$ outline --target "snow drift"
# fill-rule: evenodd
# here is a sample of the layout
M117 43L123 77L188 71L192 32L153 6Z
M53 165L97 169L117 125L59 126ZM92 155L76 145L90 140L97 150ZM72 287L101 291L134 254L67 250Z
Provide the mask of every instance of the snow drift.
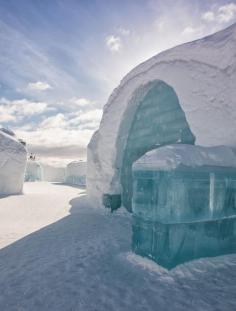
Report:
M26 149L17 139L13 133L6 130L0 130L0 195L4 195L17 194L22 192L27 155Z
M235 102L236 94L235 82L236 78L236 60L235 56L236 44L236 23L229 28L202 39L182 45L161 53L136 67L123 79L118 87L113 92L104 108L102 120L99 129L93 136L88 146L87 192L92 202L101 203L103 194L115 195L122 194L122 204L131 210L132 177L131 173L132 163L148 151L160 146L177 143L194 144L205 146L215 146L224 145L232 147L236 147L236 106Z
M82 186L86 185L86 177L87 163L83 161L73 161L67 165L66 172L66 182L70 184L74 184Z

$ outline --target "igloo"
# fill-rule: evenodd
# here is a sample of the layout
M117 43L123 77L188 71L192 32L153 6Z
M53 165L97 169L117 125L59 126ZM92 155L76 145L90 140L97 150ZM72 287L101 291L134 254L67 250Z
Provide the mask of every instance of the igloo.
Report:
M104 109L99 129L93 136L88 146L87 157L88 164L87 173L87 193L92 203L98 205L104 204L114 209L122 205L132 212L132 164L149 150L172 144L186 144L204 146L219 146L223 145L236 148L236 102L236 90L235 86L236 76L236 60L234 55L236 48L236 23L226 29L199 40L181 45L161 53L136 67L125 77L111 95Z
M70 184L73 184L81 186L85 186L86 184L86 177L87 163L84 161L73 161L67 165L66 172L66 182Z
M25 177L25 181L31 181L29 182L37 181L41 181L42 179L42 171L40 163L37 161L32 160L28 160L27 162L26 169Z
M27 153L25 148L18 140L12 131L6 130L2 129L4 130L0 130L0 196L5 195L17 194L22 192L27 157Z
M42 171L42 180L44 181L53 182L57 182L61 183L65 182L65 173L66 171L64 167L62 167L54 166L43 163L42 165L41 163Z
M230 147L202 147L190 145L179 144L161 147L148 152L133 164L133 196L132 200L133 216L133 235L132 248L136 253L150 258L167 268L172 268L180 263L197 258L213 256L236 252L236 156Z

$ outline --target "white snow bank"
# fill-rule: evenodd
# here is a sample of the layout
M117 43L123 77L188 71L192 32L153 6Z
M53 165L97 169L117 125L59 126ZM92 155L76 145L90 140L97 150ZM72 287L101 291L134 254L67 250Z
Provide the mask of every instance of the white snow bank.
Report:
M67 165L66 172L66 182L72 184L81 185L86 185L86 179L87 163L84 161L73 161Z
M102 120L99 129L93 136L88 146L87 190L91 200L100 204L103 193L116 194L122 193L122 185L121 181L123 164L129 137L133 124L142 101L150 92L151 83L164 83L174 91L179 101L180 109L186 118L189 128L195 137L197 145L206 146L218 146L223 145L236 147L236 106L235 102L236 96L235 82L236 78L236 60L235 56L236 44L236 23L229 28L202 39L182 45L161 53L136 67L122 80L120 84L113 92L104 108ZM140 155L154 148L155 144L159 146L169 143L173 144L179 142L177 138L170 141L164 131L170 126L160 121L161 131L156 130L157 138L153 137L152 146ZM147 111L143 110L142 119L146 131L148 131L148 124L154 114L160 107L156 104ZM176 115L176 120L170 123L172 127L177 126L178 120ZM137 140L136 144L137 148L141 142ZM160 144L160 139L165 140ZM164 116L164 108L161 108Z
M37 181L42 180L42 172L40 163L37 161L32 160L28 160L27 163L25 177L25 181Z
M63 167L59 167L48 165L43 163L42 165L41 163L42 171L42 179L43 181L56 182L65 182L65 177L66 169Z
M181 165L192 167L201 166L215 166L232 167L236 167L236 156L231 148L223 146L209 147L194 146L192 145L177 144L163 147L150 151L144 155L133 164L133 169L152 169L169 170L174 169Z
M5 195L21 193L22 191L27 155L25 147L20 143L14 135L10 135L5 131L0 130L0 195Z

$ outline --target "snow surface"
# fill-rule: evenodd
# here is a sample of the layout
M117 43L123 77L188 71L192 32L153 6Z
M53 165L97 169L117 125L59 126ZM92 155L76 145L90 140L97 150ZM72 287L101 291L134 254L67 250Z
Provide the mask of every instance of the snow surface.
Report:
M20 193L22 190L24 180L24 176L26 163L26 159L27 155L25 147L20 143L14 135L10 135L5 131L0 130L0 196Z
M177 168L181 164L185 166L193 167L202 166L213 166L232 167L236 167L236 156L232 149L224 146L208 147L195 146L191 145L177 144L175 145L170 145L153 150L148 152L134 163L133 166L134 169L158 169L169 170Z
M214 258L197 260L181 265L170 271L166 270L152 262L130 252L132 228L130 215L124 211L111 214L104 209L89 207L83 189L57 184L39 182L25 184L25 195L19 195L0 199L0 228L2 249L0 249L0 310L7 311L118 311L142 311L146 310L175 311L231 311L236 309L236 255L230 255Z
M203 146L216 146L223 145L236 147L236 106L235 102L236 96L235 82L236 78L236 59L235 55L236 45L236 23L229 28L202 39L182 45L161 53L136 67L122 80L120 84L113 92L104 108L102 120L99 129L93 136L88 146L88 159L87 182L88 196L95 202L101 202L102 193L121 193L120 179L123 156L132 120L136 110L137 101L136 97L145 93L151 81L163 81L172 87L176 93L190 128L196 139L196 144ZM121 133L122 120L127 116L128 111L133 112L128 119L127 129L125 133ZM117 150L118 146L122 147Z

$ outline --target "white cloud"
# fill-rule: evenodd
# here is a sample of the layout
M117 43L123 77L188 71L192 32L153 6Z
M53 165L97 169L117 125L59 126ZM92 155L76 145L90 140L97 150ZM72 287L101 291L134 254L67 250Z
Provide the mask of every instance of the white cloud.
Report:
M124 27L119 27L118 30L119 33L124 36L129 36L130 34L130 30L128 29L122 28Z
M89 111L85 113L80 113L78 117L77 116L77 120L82 121L100 121L102 116L102 109L95 109L90 111Z
M218 17L220 22L225 23L229 22L234 19L234 18L236 14L236 4L232 3L225 5L220 7L218 10Z
M214 21L216 17L215 18L215 13L211 11L208 11L202 14L202 19L208 22L210 22Z
M85 98L77 98L75 97L71 99L70 102L72 104L78 107L88 107L91 103L91 101Z
M33 82L28 84L27 88L31 90L40 91L44 91L52 88L51 85L46 82L38 81L37 82Z
M47 118L40 124L40 128L48 129L53 128L66 128L67 124L67 121L65 115L61 114L63 113L59 113L55 115Z
M30 101L26 99L14 100L11 101L5 98L1 98L0 101L0 118L1 122L8 122L10 121L15 122L21 120L25 117L41 114L47 111L48 107L47 103L43 102L36 102Z
M202 19L208 22L209 22L227 23L233 20L236 16L236 4L234 3L228 3L230 4L223 5L212 11L208 11L202 14Z
M122 44L121 39L120 37L113 35L109 35L111 36L106 37L106 44L109 49L114 52L118 52L121 48Z
M75 113L69 113L65 114L59 113L44 119L35 129L35 127L27 128L23 127L19 130L14 129L18 135L22 138L26 140L29 144L46 146L53 147L61 147L66 146L77 145L81 147L85 147L88 143L90 138L94 131L98 128L102 115L102 109L95 109L84 112L80 111Z

